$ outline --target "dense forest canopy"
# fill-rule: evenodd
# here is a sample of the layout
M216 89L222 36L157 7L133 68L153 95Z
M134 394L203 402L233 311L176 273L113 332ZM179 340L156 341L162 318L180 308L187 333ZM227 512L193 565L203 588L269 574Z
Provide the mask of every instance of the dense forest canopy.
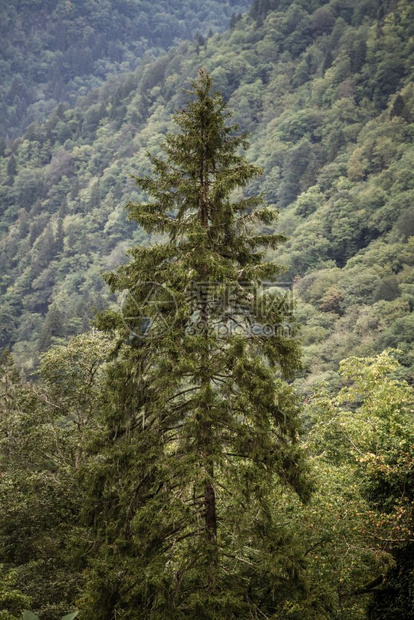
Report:
M410 2L311 2L278 3L271 11L253 5L248 16L234 21L228 33L185 44L153 61L148 59L135 71L113 79L84 97L79 107L58 106L44 124L33 124L24 136L3 147L0 169L1 181L1 319L0 346L9 346L29 372L35 365L37 354L53 343L84 331L95 309L103 309L109 298L100 273L122 262L130 241L147 241L144 233L127 221L124 204L138 196L127 175L147 172L146 149L156 150L170 123L171 113L183 103L183 88L202 65L208 67L216 85L234 110L235 120L252 133L248 157L264 168L264 176L257 182L271 204L281 211L279 226L290 239L276 254L289 270L287 279L295 279L297 293L303 302L300 311L307 319L304 334L306 374L330 376L337 371L339 360L352 353L370 355L388 346L399 346L404 352L404 366L411 367L412 317L412 190L413 52L413 8Z
M135 415L142 351L116 320L127 276L102 277L103 273L127 274L138 268L132 257L144 257L165 240L165 230L145 224L141 210L125 209L126 204L147 204L153 185L135 185L131 176L147 178L155 161L173 127L173 115L183 107L192 81L205 67L241 129L249 131L248 165L261 166L262 174L233 192L232 201L246 204L262 193L272 215L259 232L287 240L267 249L266 260L284 266L272 293L291 290L295 301L295 332L299 326L303 360L291 385L283 385L279 369L274 376L278 406L303 432L299 450L312 493L294 494L276 476L267 501L269 523L275 524L272 559L234 551L247 572L233 573L226 603L216 597L215 604L242 619L248 604L275 619L391 620L414 617L412 598L413 485L414 279L414 5L408 0L255 0L251 3L102 2L51 2L12 2L2 9L3 47L1 101L4 124L0 146L0 366L0 503L0 618L15 620L29 606L44 620L56 620L72 609L114 609L130 619L132 601L150 599L124 576L149 567L151 586L160 596L151 614L164 605L158 559L150 554L136 565L140 534L150 541L139 494L128 504L136 479L134 467L148 467L155 452L145 452ZM195 596L183 617L209 609ZM167 361L179 354L170 341L163 377L175 378ZM277 597L266 586L275 575L281 581ZM252 579L249 601L241 595L243 579ZM242 382L264 375L251 365ZM263 558L262 578L256 582L258 557ZM178 569L176 585L189 583ZM179 556L191 562L184 542ZM165 519L160 528L170 526L170 503ZM120 507L129 515L119 521ZM194 569L193 586L201 575Z
M32 122L45 119L59 103L75 104L79 98L100 85L112 75L135 70L144 57L153 59L182 39L203 39L203 35L228 27L231 17L237 16L247 8L248 0L207 0L201 5L193 0L169 0L153 2L142 0L64 0L34 1L11 0L0 7L0 30L2 53L0 99L0 113L2 120L0 136L16 137Z

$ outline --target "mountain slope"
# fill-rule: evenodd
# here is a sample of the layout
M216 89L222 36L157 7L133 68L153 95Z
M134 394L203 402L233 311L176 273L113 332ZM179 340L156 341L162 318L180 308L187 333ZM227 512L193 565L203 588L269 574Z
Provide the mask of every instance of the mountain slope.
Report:
M250 159L263 166L265 176L256 183L281 214L279 226L290 238L276 258L286 264L289 278L294 278L300 301L298 313L304 324L305 364L302 389L323 377L335 383L338 360L351 354L369 354L391 345L403 349L402 361L411 377L414 297L413 208L414 188L412 139L414 127L413 47L414 9L408 1L312 2L254 2L250 15L234 22L232 31L208 38L205 44L184 43L153 62L146 62L134 72L112 80L85 97L76 109L59 108L45 125L34 125L24 137L16 141L1 160L1 272L1 347L10 342L19 361L30 371L39 352L58 340L82 331L88 324L92 307L102 308L109 298L100 273L120 263L131 240L148 242L125 218L124 204L139 197L128 175L148 172L147 149L155 153L169 125L172 112L183 102L183 89L201 66L207 67L234 111L234 119L251 132Z
M16 137L33 121L45 119L60 102L75 103L79 96L83 96L101 84L111 75L136 69L144 55L154 58L180 40L199 38L209 30L216 31L228 26L230 17L247 8L249 0L208 0L201 5L193 0L159 0L155 3L144 0L89 0L85 1L73 0L12 0L0 8L0 31L2 52L0 98L0 111L3 124L0 128L0 136Z

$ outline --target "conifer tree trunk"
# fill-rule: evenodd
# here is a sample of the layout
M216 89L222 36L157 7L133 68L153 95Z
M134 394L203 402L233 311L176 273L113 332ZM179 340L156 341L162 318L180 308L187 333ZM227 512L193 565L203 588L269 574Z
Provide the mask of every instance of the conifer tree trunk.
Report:
M214 547L212 557L214 563L216 559L217 525L216 502L214 484L214 461L211 452L211 447L214 441L211 423L204 421L202 435L202 446L203 463L206 473L206 480L204 493L205 513L204 515L206 532L208 541ZM209 231L209 185L208 178L209 172L205 146L208 142L205 133L204 121L207 119L202 119L201 136L201 140L203 147L202 152L199 183L200 183L200 191L201 203L200 213L202 224L208 237ZM204 357L201 361L202 368L210 368L208 335L209 331L209 322L207 302L203 298L201 306L201 318L202 328L205 338L205 346ZM201 282L206 282L208 277L207 266L201 264ZM210 388L210 379L207 377L203 379L202 389ZM206 403L206 409L204 413L204 419L208 420L208 404Z

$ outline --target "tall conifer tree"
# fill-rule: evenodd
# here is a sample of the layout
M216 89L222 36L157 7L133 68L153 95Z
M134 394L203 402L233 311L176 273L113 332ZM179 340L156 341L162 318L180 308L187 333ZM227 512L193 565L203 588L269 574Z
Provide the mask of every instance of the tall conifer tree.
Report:
M153 176L135 179L150 201L127 206L132 219L160 241L130 250L131 261L106 277L113 291L127 291L122 312L108 312L100 318L101 327L117 331L121 341L109 378L111 398L105 417L105 435L86 479L92 490L87 514L94 526L94 547L81 614L85 620L107 619L252 618L273 617L287 598L294 597L299 581L294 546L274 516L275 489L289 488L305 499L309 491L298 441L297 405L291 389L285 381L298 367L298 345L282 328L288 316L280 297L264 294L256 284L277 278L279 267L265 260L267 250L276 247L283 237L268 232L276 213L263 205L261 197L236 197L235 190L244 187L262 171L238 153L247 146L246 135L237 135L237 127L228 125L229 112L221 95L213 92L211 78L201 70L184 109L174 117L179 131L166 137L162 158L151 157Z

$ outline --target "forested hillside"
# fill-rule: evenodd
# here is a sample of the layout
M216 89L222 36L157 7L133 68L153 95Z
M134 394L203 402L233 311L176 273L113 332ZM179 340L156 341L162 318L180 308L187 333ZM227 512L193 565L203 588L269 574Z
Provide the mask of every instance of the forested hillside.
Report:
M167 41L155 33L166 21L156 15L161 3L128 2L98 3L16 3L5 10L11 43L22 15L37 16L27 34L39 67L59 43L58 24L75 29L53 61L63 72L62 101L45 72L26 81L45 95L26 102L35 121L0 150L0 350L0 524L0 619L20 620L23 608L31 608L44 620L57 620L77 607L81 620L179 619L386 620L413 618L414 312L414 5L408 0L254 0L247 14L239 16L244 3L222 3L222 13L211 1L204 20L199 2L187 3L195 29L217 28L233 12L229 31L194 37L181 22L184 3L165 2L181 24ZM280 286L259 298L279 325L289 325L270 339L226 335L226 345L208 329L212 321L233 326L238 302L251 303L249 284L279 273ZM142 4L151 23L150 52L136 65L133 56L144 20L129 12ZM204 297L185 297L193 282L212 284L212 299ZM78 48L90 63L82 78L71 73ZM236 299L229 297L224 308L213 304L233 282L240 283ZM277 302L288 284L293 286L296 309ZM166 319L169 331L164 339L151 338L151 331ZM229 121L219 95L211 95L210 76L234 115ZM155 311L145 283L160 283ZM161 53L176 32L186 40ZM88 42L89 27L97 35L97 56ZM8 124L21 127L19 116ZM175 306L166 294L174 290Z
M248 0L206 0L201 7L193 0L176 0L152 2L141 0L90 0L86 1L68 0L10 0L0 6L0 31L2 55L1 65L0 108L1 119L0 138L17 136L32 122L45 119L59 103L74 104L79 98L100 85L110 76L137 69L143 57L154 59L173 44L183 39L203 39L203 35L228 27L230 20L248 7Z
M304 323L305 375L330 377L343 357L353 354L371 354L391 345L404 350L404 366L411 366L412 313L413 151L413 8L407 0L397 2L279 2L271 12L259 3L254 4L249 16L234 22L231 32L206 38L205 44L184 43L166 55L91 92L76 109L60 105L45 124L34 124L23 138L15 140L1 157L1 346L11 345L20 363L30 372L40 351L86 329L94 309L103 309L109 298L101 273L123 261L131 239L145 241L141 231L126 220L125 204L138 196L128 175L147 171L146 149L156 153L173 111L183 102L183 88L202 65L206 66L233 110L235 121L252 133L248 157L263 167L265 173L256 186L281 213L279 225L290 239L277 256L288 266L287 278L295 278Z

